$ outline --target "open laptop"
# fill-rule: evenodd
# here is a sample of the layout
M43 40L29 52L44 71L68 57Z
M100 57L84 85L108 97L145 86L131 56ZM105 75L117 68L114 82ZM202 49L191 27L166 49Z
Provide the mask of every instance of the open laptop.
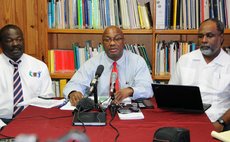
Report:
M152 84L152 86L154 94L158 108L167 109L174 111L191 112L203 113L204 112L212 105L210 104L203 104L202 101L199 87L195 86L174 85L165 84Z

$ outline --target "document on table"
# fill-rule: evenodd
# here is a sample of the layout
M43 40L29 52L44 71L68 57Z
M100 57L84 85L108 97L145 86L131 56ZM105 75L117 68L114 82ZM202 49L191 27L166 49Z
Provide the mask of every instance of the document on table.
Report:
M120 119L121 120L133 120L144 119L144 116L142 112L140 111L138 112L133 112L125 114L119 113L118 111L118 115Z
M59 100L51 99L47 99L37 98L33 98L33 99L26 101L24 101L18 104L17 106L28 106L28 105L40 107L45 108L50 108L60 106L58 105L64 104L62 103L66 100L64 99Z

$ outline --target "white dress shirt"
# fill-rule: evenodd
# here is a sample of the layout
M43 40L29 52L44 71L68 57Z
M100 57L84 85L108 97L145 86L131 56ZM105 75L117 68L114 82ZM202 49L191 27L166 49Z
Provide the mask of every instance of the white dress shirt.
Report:
M21 80L23 92L23 97L24 101L26 101L39 96L53 97L55 96L52 89L52 82L46 64L33 57L26 54L23 54L21 58L20 57L21 62L19 64L18 68ZM10 58L9 58L2 53L0 55L0 71L1 69L0 78L0 127L2 127L4 123L1 120L1 118L7 119L11 119L13 115L13 75L14 69L13 65L9 62Z
M207 64L205 61L203 55L199 49L184 55L178 60L175 72L171 77L169 84L177 84L188 85L199 86L201 93L203 103L208 103L212 105L206 112L207 115L212 122L214 122L226 112L230 107L230 56L221 49L220 53L214 60Z
M140 97L147 98L152 97L153 93L151 85L152 81L152 79L149 70L145 61L141 56L135 54L128 51L124 50L122 57L117 61L118 75L120 85L120 89L128 87L132 87L134 91L133 95L133 99L142 98ZM79 91L83 93L81 94L86 94L87 90L90 86L90 81L94 78L96 70L99 65L103 65L104 66L104 70L98 81L98 86L97 88L98 96L109 96L110 80L111 73L114 61L107 56L105 52L101 52L100 54L90 59L81 66L79 70L78 70L67 84L64 90L64 94L67 99L69 97L68 96L71 91Z

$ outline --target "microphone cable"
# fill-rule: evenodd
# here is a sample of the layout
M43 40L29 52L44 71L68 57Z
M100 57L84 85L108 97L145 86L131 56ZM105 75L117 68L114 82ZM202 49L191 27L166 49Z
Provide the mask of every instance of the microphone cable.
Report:
M114 142L116 142L118 138L120 135L119 131L112 123L112 122L114 119L116 115L117 111L118 107L117 109L118 106L116 104L112 103L111 104L109 107L111 115L111 120L109 121L109 125L115 130L117 134L114 140Z

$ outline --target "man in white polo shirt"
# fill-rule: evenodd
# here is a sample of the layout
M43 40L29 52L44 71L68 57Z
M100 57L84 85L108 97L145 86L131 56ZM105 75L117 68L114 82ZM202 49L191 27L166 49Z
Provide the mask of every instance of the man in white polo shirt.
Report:
M39 60L35 58L24 53L24 39L23 34L21 30L18 26L14 25L5 25L0 31L0 45L2 52L0 55L0 71L1 69L0 78L0 128L6 125L18 114L26 107L17 107L18 103L40 96L49 97L53 97L54 95L52 88L52 82L46 64Z

